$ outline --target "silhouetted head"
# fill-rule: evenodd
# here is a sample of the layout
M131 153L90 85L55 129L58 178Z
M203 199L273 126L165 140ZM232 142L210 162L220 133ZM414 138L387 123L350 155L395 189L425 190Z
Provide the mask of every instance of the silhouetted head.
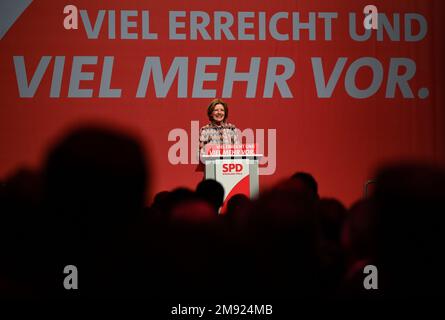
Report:
M196 192L197 196L209 202L216 211L220 208L223 203L224 197L224 188L220 183L215 180L207 179L200 182L197 187Z
M151 205L151 209L162 211L165 211L170 193L169 191L160 191L162 192L158 192L154 197L153 201Z
M146 167L146 159L143 151L138 141L130 136L113 130L95 127L84 127L71 132L49 151L44 167L45 191L49 200L85 212L93 211L97 214L102 211L122 211L123 216L130 211L143 208L148 174Z
M190 189L183 187L178 187L167 194L165 200L166 205L164 208L164 213L166 213L170 218L172 210L176 207L185 202L187 202L191 200L196 199L196 196L194 192Z
M319 199L318 190L318 184L314 177L310 174L305 172L297 172L291 176L291 180L292 180L297 184L298 184L301 189L305 190L311 194L312 194L315 199Z
M244 194L235 194L235 195L231 197L227 203L227 209L226 216L228 217L233 216L238 214L242 214L246 212L250 209L251 205L251 200Z

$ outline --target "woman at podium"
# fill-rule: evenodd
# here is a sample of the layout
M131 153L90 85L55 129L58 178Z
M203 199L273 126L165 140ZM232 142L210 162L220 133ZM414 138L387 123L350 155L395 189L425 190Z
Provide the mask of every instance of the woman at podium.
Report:
M202 127L200 130L199 147L202 152L203 148L208 144L225 145L229 145L238 144L239 140L237 132L238 131L235 125L226 122L228 117L229 110L228 109L227 103L220 99L213 99L207 108L207 113L210 123Z

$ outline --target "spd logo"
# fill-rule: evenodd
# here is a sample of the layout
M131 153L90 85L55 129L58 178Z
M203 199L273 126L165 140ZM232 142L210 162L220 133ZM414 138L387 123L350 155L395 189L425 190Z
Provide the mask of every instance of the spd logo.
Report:
M243 169L243 165L241 164L237 164L231 163L229 164L225 163L227 164L223 164L223 168L222 172L225 173L238 173L242 171Z

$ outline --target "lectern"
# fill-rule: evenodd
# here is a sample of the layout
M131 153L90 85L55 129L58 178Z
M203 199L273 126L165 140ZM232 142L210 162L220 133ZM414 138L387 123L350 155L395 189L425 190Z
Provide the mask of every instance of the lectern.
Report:
M262 154L256 153L256 144L241 144L239 145L207 145L201 155L201 160L205 165L205 179L213 179L221 183L224 188L224 202L220 212L224 213L228 201L233 195L241 193L252 199L258 195L259 191L259 176L258 167Z

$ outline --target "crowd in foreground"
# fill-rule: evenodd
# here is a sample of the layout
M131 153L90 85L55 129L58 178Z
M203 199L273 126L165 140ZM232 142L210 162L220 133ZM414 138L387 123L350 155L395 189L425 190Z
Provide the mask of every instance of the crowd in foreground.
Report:
M20 169L2 182L0 192L0 249L2 256L0 267L0 297L38 298L144 298L165 300L180 299L291 299L306 298L327 299L334 298L379 299L439 295L444 283L443 240L445 234L442 216L445 211L445 173L443 169L423 164L401 164L382 167L376 174L374 191L347 209L339 200L319 197L317 182L310 173L298 172L266 191L253 201L242 195L236 195L229 201L225 214L218 214L223 198L223 187L214 180L203 180L195 189L179 188L158 193L149 207L144 205L154 168L146 168L147 156L136 139L110 130L97 128L81 128L68 135L50 149L39 171ZM64 267L73 264L78 270L78 290L64 289ZM378 269L378 289L366 290L364 269L369 264Z

